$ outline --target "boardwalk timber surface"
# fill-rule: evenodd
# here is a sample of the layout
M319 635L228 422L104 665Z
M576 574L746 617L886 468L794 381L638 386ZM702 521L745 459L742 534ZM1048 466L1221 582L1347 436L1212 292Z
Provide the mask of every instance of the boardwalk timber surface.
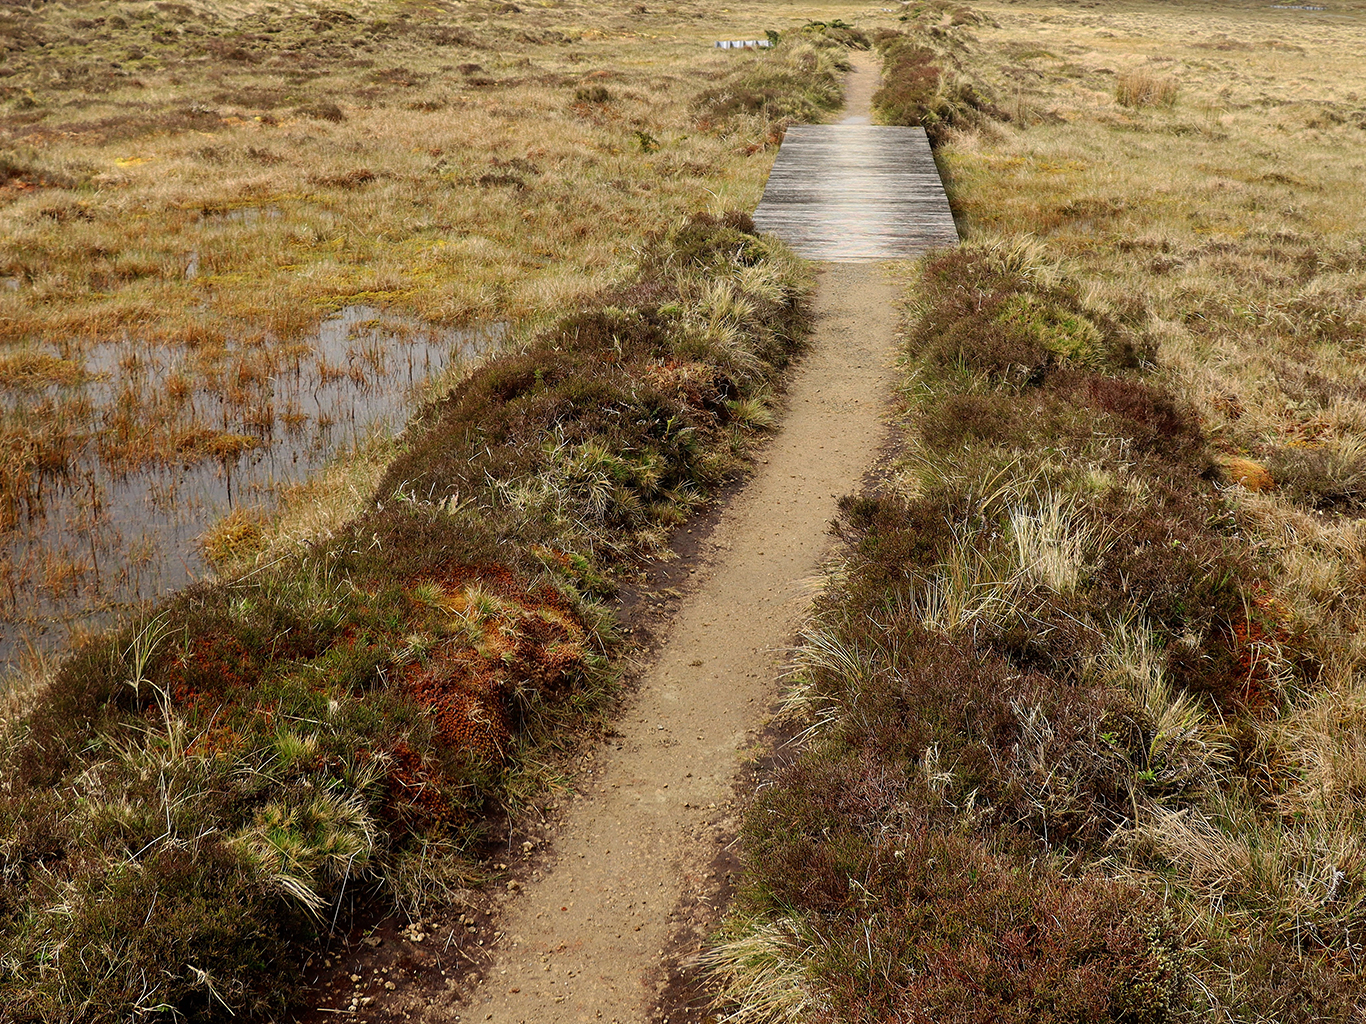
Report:
M923 128L842 124L789 127L753 219L761 231L774 233L805 258L840 262L917 257L932 248L957 244L958 238L947 199Z

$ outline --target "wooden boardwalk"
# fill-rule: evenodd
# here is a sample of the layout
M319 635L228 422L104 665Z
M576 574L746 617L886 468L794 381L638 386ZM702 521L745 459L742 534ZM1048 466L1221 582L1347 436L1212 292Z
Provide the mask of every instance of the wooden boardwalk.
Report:
M753 219L759 230L777 235L802 256L819 260L846 262L916 257L933 248L957 244L958 238L946 196L923 128L845 124L789 127Z

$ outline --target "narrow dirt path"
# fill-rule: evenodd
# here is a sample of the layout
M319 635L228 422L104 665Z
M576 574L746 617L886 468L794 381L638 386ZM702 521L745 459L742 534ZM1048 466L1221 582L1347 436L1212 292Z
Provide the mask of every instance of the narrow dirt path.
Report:
M851 52L852 71L846 76L844 116L837 122L841 124L862 125L871 124L872 98L878 86L880 76L876 58L871 52Z
M596 771L573 801L549 866L511 905L485 981L465 1006L430 1007L426 1019L541 1024L595 1021L641 1024L661 984L660 966L684 901L703 891L743 753L751 743L775 697L784 654L810 598L807 583L831 548L828 527L839 495L852 490L872 464L885 433L883 418L894 354L894 284L873 264L835 264L822 268L815 298L816 331L791 386L781 429L770 442L755 476L725 511L705 547L695 588L686 598L611 746L595 756ZM866 60L850 94L864 105L850 116L867 115Z

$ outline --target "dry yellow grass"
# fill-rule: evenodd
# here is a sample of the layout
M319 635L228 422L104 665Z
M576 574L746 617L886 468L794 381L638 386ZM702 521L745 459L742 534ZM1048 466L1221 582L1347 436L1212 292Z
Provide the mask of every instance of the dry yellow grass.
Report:
M941 155L969 238L1027 231L1074 260L1103 304L1145 303L1166 371L1201 408L1206 428L1222 450L1266 464L1283 486L1324 509L1351 504L1353 493L1320 493L1313 467L1351 489L1366 423L1366 390L1358 353L1365 336L1366 204L1360 200L1366 120L1366 71L1353 56L1366 41L1366 7L1335 4L1332 19L1296 9L1190 5L1175 14L1133 3L1098 14L984 6L998 24L980 31L984 51L1000 57L973 67L1001 93L1018 92L1023 120L993 132L959 136ZM1182 84L1180 100L1170 109L1127 110L1114 98L1114 76L1155 67Z
M278 337L296 336L337 305L381 299L433 322L527 315L611 279L623 240L697 207L745 208L762 185L767 125L745 123L720 132L700 129L691 86L715 80L750 55L710 51L709 41L726 28L687 4L666 14L635 13L627 6L539 5L534 14L503 5L352 5L344 13L298 2L284 7L97 5L33 20L43 32L71 34L7 76L10 103L3 129L27 171L11 179L4 198L5 274L16 286L1 292L6 333L52 340L127 329L151 338L211 341L255 323ZM77 62L143 52L93 84ZM75 182L84 188L56 190L41 183ZM132 22L111 31L109 18Z

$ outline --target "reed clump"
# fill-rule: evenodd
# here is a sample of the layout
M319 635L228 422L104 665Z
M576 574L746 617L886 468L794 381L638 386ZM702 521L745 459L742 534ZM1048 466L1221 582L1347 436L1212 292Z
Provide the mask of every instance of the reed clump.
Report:
M1178 83L1172 78L1154 75L1143 71L1131 71L1116 75L1115 94L1116 101L1123 106L1132 108L1151 107L1171 108L1175 106L1179 90Z

